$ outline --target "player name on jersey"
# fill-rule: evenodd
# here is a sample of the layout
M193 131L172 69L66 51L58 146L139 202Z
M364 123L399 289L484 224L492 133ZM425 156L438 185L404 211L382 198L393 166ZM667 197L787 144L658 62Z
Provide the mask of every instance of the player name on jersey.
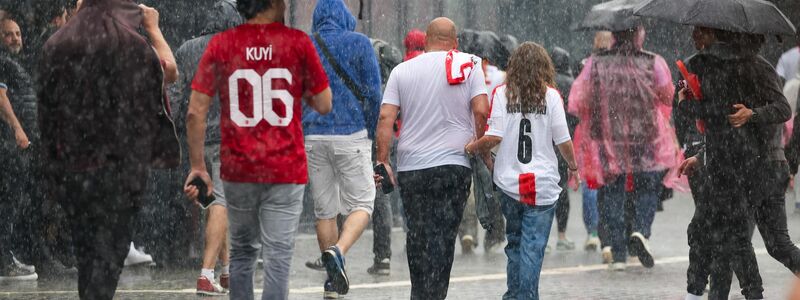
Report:
M246 59L249 61L255 61L272 60L273 48L272 44L268 47L246 47Z

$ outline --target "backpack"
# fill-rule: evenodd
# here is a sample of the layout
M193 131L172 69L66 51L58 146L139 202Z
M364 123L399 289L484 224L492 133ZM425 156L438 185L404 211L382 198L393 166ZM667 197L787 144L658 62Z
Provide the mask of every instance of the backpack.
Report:
M399 49L380 39L370 39L372 45L375 53L378 59L382 82L382 86L385 86L387 82L392 70L403 61L403 57Z

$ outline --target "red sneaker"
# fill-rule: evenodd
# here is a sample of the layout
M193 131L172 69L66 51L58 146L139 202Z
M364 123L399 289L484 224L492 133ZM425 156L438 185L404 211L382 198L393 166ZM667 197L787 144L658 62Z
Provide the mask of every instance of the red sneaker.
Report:
M200 295L214 296L218 296L227 295L227 291L214 281L204 276L200 276L197 281L197 286L196 293Z
M226 290L229 290L229 285L230 275L228 274L221 274L219 278L219 283L222 288Z

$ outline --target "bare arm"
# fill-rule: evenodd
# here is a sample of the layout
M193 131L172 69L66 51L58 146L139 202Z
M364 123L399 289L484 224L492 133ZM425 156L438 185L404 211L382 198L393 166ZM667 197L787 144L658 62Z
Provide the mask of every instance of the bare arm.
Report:
M389 151L392 139L394 125L399 111L399 107L391 104L382 104L376 131L376 144L377 148L376 159L378 163L389 163Z
M164 61L164 70L165 82L169 84L176 82L178 79L178 72L176 60L160 29L158 22L159 14L157 10L140 4L144 15L143 22L143 26L159 58Z
M497 136L485 135L477 140L465 146L465 151L470 155L474 154L479 155L483 160L489 170L493 170L494 164L493 159L491 155L491 149L492 149L502 142L502 138Z
M568 168L573 170L577 170L578 166L575 157L574 152L573 145L572 141L568 141L558 145L557 146L562 156L568 163Z
M329 86L328 88L317 94L310 97L306 97L306 103L312 108L320 114L325 115L331 112L332 108L332 92Z
M209 196L213 191L213 184L207 170L204 158L204 145L205 141L207 116L212 100L211 96L196 91L192 91L188 111L186 118L188 149L191 168L184 187L184 191L190 199L195 200L199 194L198 188L189 185L196 178L200 178L206 183Z
M563 158L567 161L568 165L568 172L571 177L575 180L576 185L572 188L576 191L581 181L577 163L575 158L573 144L571 140L558 145L557 146Z
M22 127L15 114L8 98L6 89L0 89L0 118L2 118L14 132L17 146L23 149L27 148L29 145L29 141Z
M479 154L481 155L490 153L491 149L492 149L496 146L502 142L503 138L495 136L489 135L484 135L483 137L472 143L466 146L466 150L468 154Z
M471 100L471 109L473 113L475 125L475 137L479 139L484 136L490 107L488 100L488 96L486 94L482 94L475 97Z

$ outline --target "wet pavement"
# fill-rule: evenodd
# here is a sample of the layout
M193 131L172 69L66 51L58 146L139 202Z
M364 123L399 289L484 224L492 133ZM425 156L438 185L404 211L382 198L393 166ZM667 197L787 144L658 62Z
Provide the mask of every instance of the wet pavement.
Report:
M578 249L570 251L553 251L546 256L540 284L542 299L684 299L688 248L686 241L686 228L693 212L693 205L689 195L677 193L674 199L665 202L665 210L656 216L651 242L651 247L656 258L656 266L652 269L646 269L633 262L625 272L613 273L606 270L598 252L587 252L581 248L586 235L581 218L580 195L572 193L571 197L572 207L568 229L568 237L577 243ZM404 249L405 235L399 228L395 228L392 242L393 252L391 276L371 276L365 271L372 264L372 231L367 231L348 256L348 272L351 282L351 292L343 299L409 299L410 286ZM473 255L462 255L458 246L447 299L500 299L505 290L505 257L501 250L486 254L480 246ZM193 292L199 269L153 269L146 267L135 267L124 270L116 299L200 299ZM315 236L304 234L298 238L290 280L291 290L290 299L321 299L324 273L308 269L303 264L318 255ZM75 277L60 280L33 282L0 283L0 299L77 299ZM767 299L785 299L794 277L784 267L767 255L761 237L756 233L754 240ZM790 233L796 241L800 240L800 215L793 215L793 198L789 197L787 205ZM738 285L735 281L730 299L744 299L738 296ZM556 233L554 228L549 244L555 249ZM258 274L257 285L261 284Z

